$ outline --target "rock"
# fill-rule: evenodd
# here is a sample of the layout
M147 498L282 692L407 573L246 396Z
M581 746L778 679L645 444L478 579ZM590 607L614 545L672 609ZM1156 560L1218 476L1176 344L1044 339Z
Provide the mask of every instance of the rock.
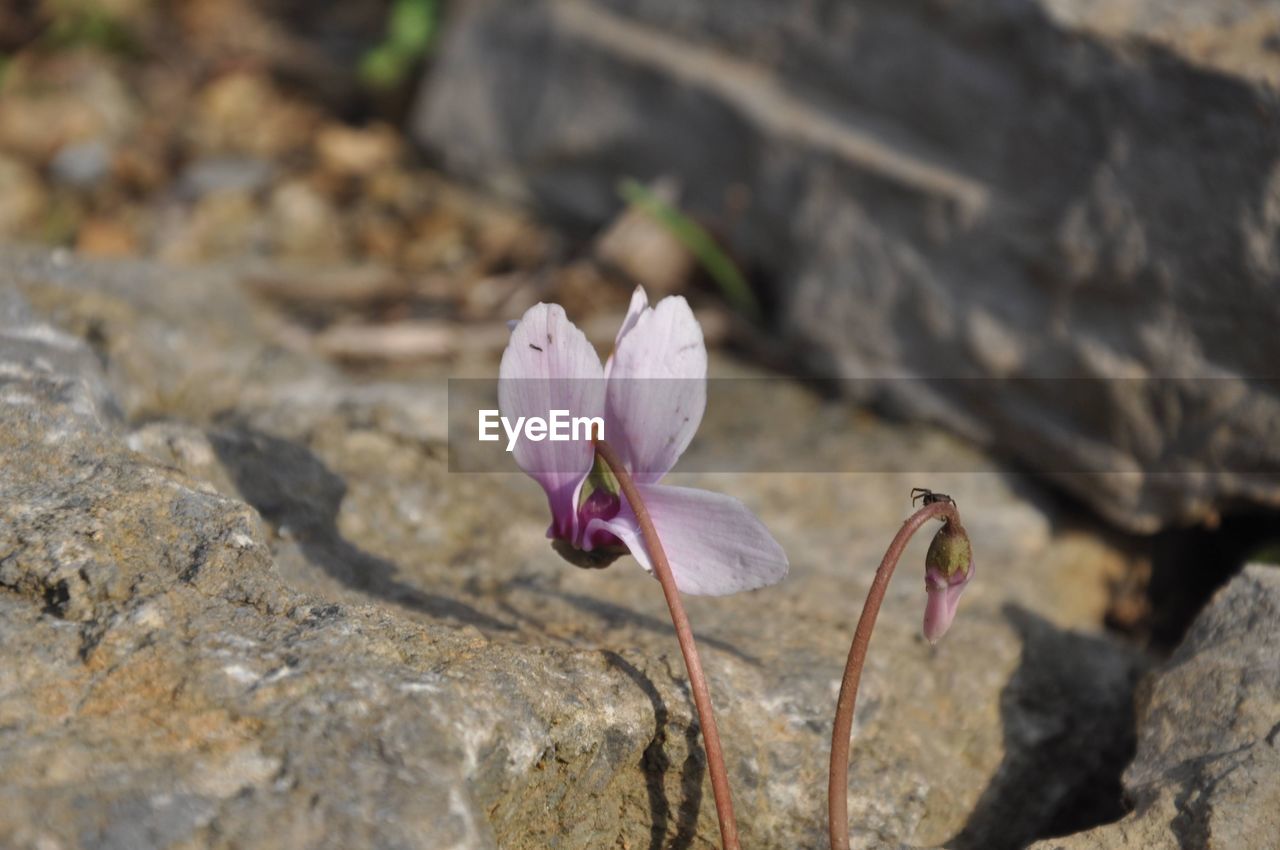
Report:
M293 180L276 186L271 192L270 214L276 250L285 257L298 258L315 263L340 260L345 254L345 240L341 218L329 199L302 180Z
M12 241L33 226L45 208L46 195L38 175L19 160L0 154L0 234Z
M335 847L578 848L715 845L715 816L683 669L658 587L627 558L608 570L575 570L546 544L544 497L524 476L451 472L444 367L346 376L321 360L281 348L271 308L244 295L231 273L4 251L0 257L0 650L0 845L10 847ZM855 724L850 799L856 846L1009 846L1118 815L1116 799L1091 800L1090 790L1113 788L1132 743L1131 692L1144 659L1100 633L1109 582L1126 569L1127 556L1089 534L1060 528L1029 482L1009 475L954 438L922 426L892 426L778 379L734 408L709 410L697 453L775 433L774 452L898 459L924 471L958 460L981 475L686 473L674 480L734 493L761 515L791 554L792 576L776 589L724 599L689 598L725 741L745 847L820 847L825 841L825 781L830 717L851 631L875 565L908 508L909 487L927 483L957 497L981 561L956 625L937 648L921 638L923 539L914 541L886 600L869 658ZM716 360L721 376L761 379L733 360ZM492 354L470 374L493 374Z
M98 257L118 257L133 256L138 253L138 241L133 228L117 220L99 217L86 220L79 226L76 236L76 251L81 254Z
M269 185L273 176L273 168L270 162L256 158L234 157L213 157L194 162L187 167L178 178L178 190L183 196L198 200L204 196L221 192L230 192L252 194L260 191Z
M653 299L684 291L696 268L696 259L669 227L658 221L651 213L632 205L623 210L595 241L592 254L600 262L626 279L644 287ZM666 204L675 203L675 186L660 185L652 188L656 197Z
M1217 595L1191 628L1182 645L1143 690L1136 757L1124 774L1123 783L1135 811L1120 822L1066 838L1034 844L1035 850L1063 850L1194 847L1210 850L1263 850L1274 846L1280 831L1280 663L1280 570L1273 566L1251 565Z
M59 150L50 163L50 174L54 181L77 189L88 190L101 183L111 169L111 150L101 139L94 139L67 145Z
M829 2L796 6L755 0L729 6L668 1L552 0L519 4L471 0L453 13L420 94L412 132L447 168L583 224L602 225L618 210L617 180L675 177L684 208L710 225L772 286L773 325L818 376L842 379L848 393L948 425L1047 475L1120 526L1143 534L1247 505L1280 506L1280 397L1274 384L1280 302L1266 296L1280 279L1280 101L1275 9L1253 3L1146 0L1122 4L1057 2L893 4Z
M1280 63L1277 59L1275 36L1280 27L1280 8L1241 0L1219 0L1211 5L1182 2L1143 2L1113 5L1103 0L1046 0L1046 10L1063 24L1112 38L1139 37L1163 46L1192 64L1220 72L1266 80L1272 83L1280 83Z
M195 117L190 133L193 144L203 154L213 156L243 156L253 158L271 159L306 149L320 123L320 118L313 107L301 100L287 96L264 75L245 71L237 71L215 78L199 92Z
M0 83L0 148L33 162L44 163L71 145L100 141L111 147L126 138L136 126L142 113L135 94L109 59L88 49L43 53L25 51L10 62Z
M271 227L267 224L260 205L252 193L228 190L212 193L198 200L192 207L173 211L172 215L160 218L154 241L156 256L168 262L188 263L222 257L254 257L269 253Z
M400 157L401 138L390 126L378 124L365 128L355 128L340 124L330 124L321 129L315 141L316 151L321 167L340 176L366 176L374 172L394 166Z
M182 29L182 49L206 67L246 67L269 70L274 76L345 111L368 105L368 91L361 88L358 72L362 57L386 38L387 6L380 4L345 3L317 5L255 0L196 0L172 11Z

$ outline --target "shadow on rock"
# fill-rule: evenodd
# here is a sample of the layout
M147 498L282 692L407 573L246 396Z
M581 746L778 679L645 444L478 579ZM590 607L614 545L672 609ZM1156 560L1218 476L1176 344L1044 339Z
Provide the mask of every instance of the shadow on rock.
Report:
M509 630L513 627L458 600L422 591L397 579L397 565L364 551L343 538L336 525L336 517L347 487L342 479L326 467L314 453L300 444L241 426L236 426L209 433L210 442L243 499L279 530L287 529L308 561L355 590L437 617L488 629Z
M517 578L511 584L529 592L554 597L582 612L598 618L609 628L632 627L673 639L674 631L671 621L651 616L600 598L544 587L537 579ZM745 663L758 667L762 665L758 657L744 651L727 640L694 632L699 645L713 648L731 655ZM656 595L662 593L656 582L653 591Z
M604 652L607 663L625 674L638 685L652 704L655 724L654 735L642 758L651 818L649 850L662 850L671 817L671 806L666 796L666 778L671 766L665 750L669 713L655 685L643 672L615 652ZM692 720L684 732L687 755L682 770L680 783L682 800L676 815L675 833L667 850L686 850L692 845L697 833L697 822L702 800L702 784L705 768L697 723Z
M1133 691L1144 664L1137 652L1100 637L1061 630L1036 614L1016 605L1006 605L1002 612L1023 640L1022 660L1000 696L1005 756L962 831L945 845L953 850L1014 850L1040 839L1064 835L1120 819L1127 811L1120 778L1136 747Z

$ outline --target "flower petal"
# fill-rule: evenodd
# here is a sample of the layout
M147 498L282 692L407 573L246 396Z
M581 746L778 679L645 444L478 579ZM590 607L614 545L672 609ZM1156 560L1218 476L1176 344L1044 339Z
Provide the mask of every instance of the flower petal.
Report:
M612 360L606 392L606 439L614 446L638 482L654 483L672 468L693 437L705 411L707 355L701 329L684 297L666 297L654 308L640 311L632 327L620 335Z
M553 410L568 410L570 416L602 416L604 408L604 374L597 354L583 333L569 321L562 307L550 303L531 306L514 329L500 364L498 394L502 416L515 425L519 416L548 418ZM574 441L530 440L522 432L513 450L517 466L537 480L547 494L553 518L549 536L573 540L577 535L577 494L594 461L594 447L589 438Z
M615 352L628 332L634 327L642 314L650 311L648 297L642 286L637 286L633 293L627 313L615 338L614 348ZM612 367L614 356L612 351L605 362L605 378L609 377Z
M637 484L669 560L679 590L690 595L726 595L774 584L787 576L788 564L785 552L760 521L739 500L723 494L697 489L651 484ZM630 505L624 501L621 513L612 520L593 520L587 527L588 535L598 529L608 530L622 540L639 563L651 573L652 562Z
M956 614L961 595L974 574L974 568L971 562L966 572L953 576L950 581L938 571L930 569L926 573L926 587L927 599L923 622L924 637L932 644L940 640L950 627Z

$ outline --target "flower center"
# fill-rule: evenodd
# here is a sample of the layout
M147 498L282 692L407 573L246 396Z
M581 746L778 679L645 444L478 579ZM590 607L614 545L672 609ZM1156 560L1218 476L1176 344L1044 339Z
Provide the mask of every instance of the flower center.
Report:
M610 520L617 516L621 509L621 497L616 493L602 487L593 490L581 503L578 510L579 527L585 531L588 524L594 519Z
M597 455L592 469L584 483L578 509L579 538L575 543L578 548L589 550L616 548L626 549L621 540L609 531L599 530L588 533L587 528L593 519L612 520L620 513L622 504L619 484L608 466Z

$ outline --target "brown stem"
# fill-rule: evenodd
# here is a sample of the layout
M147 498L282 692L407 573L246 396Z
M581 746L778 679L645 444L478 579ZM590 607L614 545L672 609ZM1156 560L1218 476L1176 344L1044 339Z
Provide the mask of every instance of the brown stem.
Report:
M690 624L682 604L671 568L651 518L637 488L613 448L603 440L596 440L596 451L612 471L636 518L650 556L654 573L661 585L669 610L686 667L703 737L722 841L723 850L740 850L729 783L707 681L703 672Z
M848 807L848 772L851 728L859 683L873 628L889 582L900 557L910 539L928 520L937 517L959 525L960 520L954 504L950 502L934 502L923 507L906 520L892 541L876 572L855 631L839 693L833 731L828 789L830 850L849 850Z

